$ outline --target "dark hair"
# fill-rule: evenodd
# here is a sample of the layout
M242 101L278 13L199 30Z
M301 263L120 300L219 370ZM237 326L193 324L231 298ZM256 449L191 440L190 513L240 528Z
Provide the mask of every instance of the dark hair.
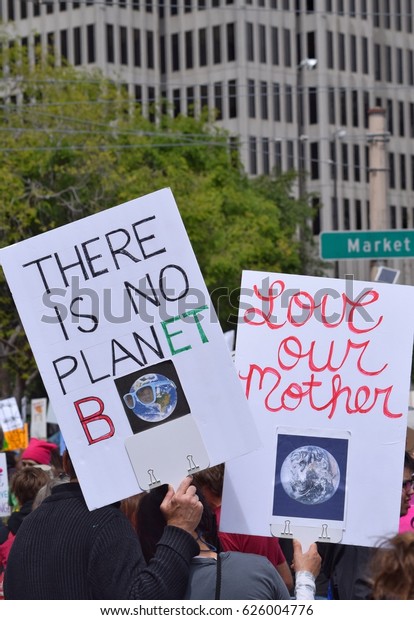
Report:
M193 478L198 488L206 487L217 497L221 498L223 489L224 471L224 464L220 464L203 470L194 474Z
M138 506L137 513L136 530L141 543L142 550L146 561L149 562L155 553L157 545L163 534L164 529L166 525L166 521L160 507L168 490L168 485L164 484L151 490L144 494ZM217 526L216 520L200 490L197 488L197 494L203 505L203 511L200 522L196 530L198 536L209 545L219 550L219 546Z
M41 487L42 487L50 481L50 477L49 473L38 467L25 467L22 469L17 471L13 476L11 482L11 490L16 497L20 505L22 505L29 501L34 500Z
M413 472L414 472L414 461L413 457L408 453L410 452L405 451L404 460L404 468L406 468Z

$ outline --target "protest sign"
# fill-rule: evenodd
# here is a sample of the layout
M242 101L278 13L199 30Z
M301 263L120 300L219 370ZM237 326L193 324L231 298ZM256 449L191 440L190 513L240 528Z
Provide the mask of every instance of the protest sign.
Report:
M10 515L11 511L9 503L9 492L8 475L6 455L0 452L0 517L7 517Z
M169 461L171 472L174 461L174 431L161 433L168 444L157 443L162 425L176 427L183 418L192 436L198 432L211 465L245 453L258 446L258 435L213 307L171 191L167 188L0 250L0 260L65 441L72 458L89 507L94 508L140 492L135 471L128 456L132 436L153 446L151 453L154 462ZM192 468L192 446L188 444L186 457ZM151 481L150 467L146 464L147 474Z
M346 544L373 545L382 537L398 530L413 342L413 320L414 292L413 287L345 280L253 272L245 272L243 276L236 350L236 367L260 434L263 448L226 464L221 527L225 531L263 535L295 535L299 528L319 527L317 538L327 539L332 528Z
M31 399L31 415L30 432L30 436L41 439L46 439L47 435L47 400L48 399L44 398Z
M28 444L28 430L22 419L15 397L8 398L0 400L0 424L4 433L4 449L11 450L15 450L24 449Z

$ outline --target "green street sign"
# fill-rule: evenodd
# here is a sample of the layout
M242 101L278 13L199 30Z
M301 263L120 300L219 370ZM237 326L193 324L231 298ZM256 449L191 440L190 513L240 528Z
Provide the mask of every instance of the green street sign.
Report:
M320 233L320 255L323 260L368 259L409 258L414 258L414 230L385 230L381 231L346 231L324 232Z

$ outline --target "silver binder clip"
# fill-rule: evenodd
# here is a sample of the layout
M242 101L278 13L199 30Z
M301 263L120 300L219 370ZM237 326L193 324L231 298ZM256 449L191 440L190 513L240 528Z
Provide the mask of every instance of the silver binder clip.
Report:
M200 469L198 465L194 462L193 455L189 454L191 455L187 455L188 465L189 465L188 470L189 473Z
M322 524L322 529L321 533L319 537L319 540L325 541L330 540L330 536L328 534L328 525L326 524Z
M160 484L160 480L155 476L154 471L153 469L149 469L148 472L150 480L149 485L150 489L152 487L159 486Z
M281 532L281 535L284 536L293 536L293 534L290 530L290 520L285 520L284 527L284 531Z

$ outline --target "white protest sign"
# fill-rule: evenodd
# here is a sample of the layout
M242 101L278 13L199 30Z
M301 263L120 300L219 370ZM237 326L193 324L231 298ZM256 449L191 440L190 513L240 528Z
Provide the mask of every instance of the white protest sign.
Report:
M263 447L253 453L226 463L221 528L225 531L263 535L293 534L300 528L318 526L321 537L333 528L346 544L373 545L383 536L398 531L413 340L414 288L405 286L245 271L243 275L236 349L236 367L257 424Z
M8 517L11 513L9 502L9 493L8 474L7 465L6 454L0 452L0 517Z
M48 399L44 398L31 399L31 415L30 432L30 436L40 439L46 439L47 435L47 400Z
M3 249L0 253L0 260L66 444L72 458L89 507L95 508L137 493L140 489L125 446L125 441L133 435L146 437L149 443L157 427L185 416L191 420L192 432L197 428L212 465L250 451L259 444L256 429L204 282L171 191L164 189ZM155 460L174 461L174 435L170 434L168 450L154 442L152 453Z
M11 431L23 428L23 421L21 417L19 409L15 397L0 400L0 423L5 433Z

